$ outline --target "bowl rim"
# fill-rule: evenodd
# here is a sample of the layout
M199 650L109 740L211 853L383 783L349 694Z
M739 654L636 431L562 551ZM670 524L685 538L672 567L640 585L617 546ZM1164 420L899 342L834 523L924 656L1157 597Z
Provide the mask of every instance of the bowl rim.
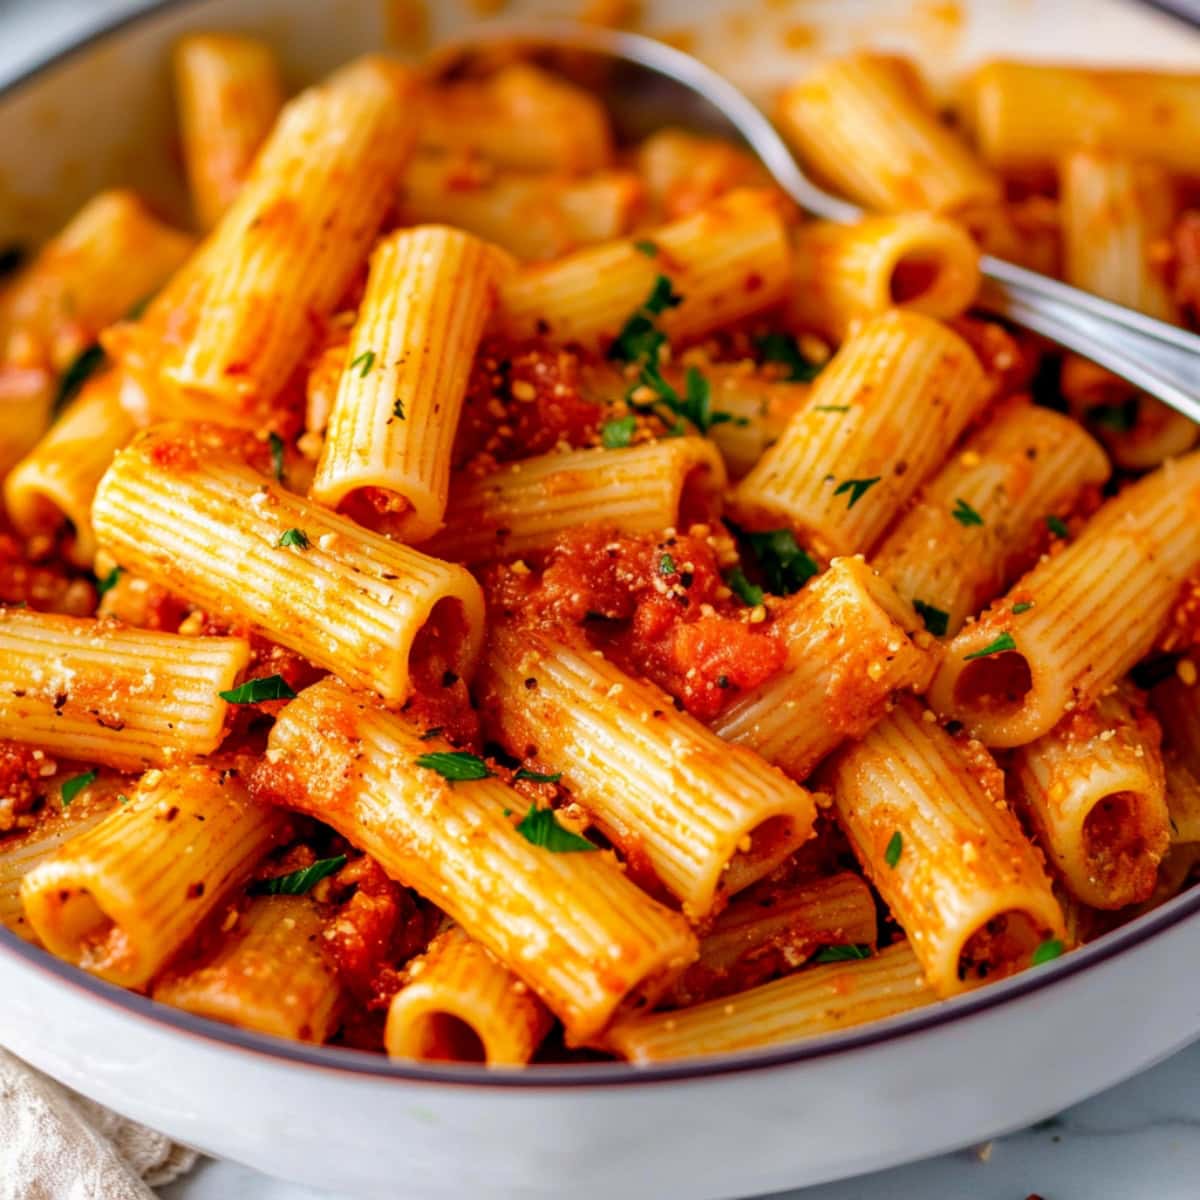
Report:
M1054 961L959 996L895 1017L782 1045L644 1066L622 1063L543 1065L507 1070L469 1064L436 1064L388 1059L384 1054L297 1042L229 1025L168 1006L86 973L0 926L0 967L8 959L54 980L133 1019L214 1047L358 1078L399 1080L409 1083L504 1090L538 1088L557 1091L679 1082L769 1070L847 1054L921 1035L1028 997L1091 970L1143 944L1200 913L1200 883L1156 909ZM148 4L88 30L38 58L0 83L0 104L41 75L169 11L195 6L204 0L155 0ZM1197 24L1179 11L1153 0L1142 1L1195 28Z

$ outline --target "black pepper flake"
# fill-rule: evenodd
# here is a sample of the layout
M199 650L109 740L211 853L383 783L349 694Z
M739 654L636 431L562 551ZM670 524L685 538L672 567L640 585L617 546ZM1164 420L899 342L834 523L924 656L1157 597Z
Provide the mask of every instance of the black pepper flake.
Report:
M537 679L533 677L529 677L524 680L523 686L524 686L526 690L535 690L538 685Z
M205 889L205 884L202 880L189 885L187 892L187 899L199 899L204 895Z

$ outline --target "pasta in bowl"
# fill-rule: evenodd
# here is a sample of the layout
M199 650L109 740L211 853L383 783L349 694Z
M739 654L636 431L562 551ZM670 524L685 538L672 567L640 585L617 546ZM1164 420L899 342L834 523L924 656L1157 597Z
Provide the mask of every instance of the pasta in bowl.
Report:
M1014 250L1105 296L1184 323L1192 315L1195 214L1175 196L1170 155L1140 157L1110 129L1080 148L1024 133L1020 181L1004 141L1005 71L980 71L958 134L927 106L907 64L863 54L832 62L782 96L779 123L840 190L879 211L853 227L803 220L738 147L674 129L621 145L595 96L524 61L438 87L382 55L358 59L285 103L271 46L245 35L197 33L177 43L174 62L194 232L167 223L130 191L105 191L8 280L0 303L8 569L0 577L0 719L7 800L0 810L0 921L60 960L175 1009L288 1041L425 1061L601 1073L600 1058L647 1064L797 1045L1038 971L1183 890L1200 844L1195 608L1200 470L1193 427L1086 364L971 313L980 248ZM819 156L812 129L853 138L863 114L893 137L879 155ZM1085 94L1096 74L1057 72Z

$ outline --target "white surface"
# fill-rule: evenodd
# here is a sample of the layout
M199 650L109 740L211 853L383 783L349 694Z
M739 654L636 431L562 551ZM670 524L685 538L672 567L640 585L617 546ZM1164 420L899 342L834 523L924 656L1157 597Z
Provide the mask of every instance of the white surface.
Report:
M1124 1200L1146 1198L1173 1200L1197 1196L1200 1176L1200 1047L1194 1047L1158 1068L1066 1113L1060 1124L1018 1134L997 1143L987 1164L968 1154L958 1154L865 1178L804 1191L804 1200L947 1200L970 1196L974 1200L1017 1200L1035 1191L1051 1200ZM140 0L0 0L0 77L72 35L73 29L139 7ZM168 1200L309 1200L330 1199L335 1195L278 1183L238 1166L213 1163L164 1193ZM1055 47L1051 38L1048 52L1067 53L1067 42ZM1055 0L1041 0L1041 10L1053 10ZM1177 41L1185 48L1189 36L1181 30ZM1071 1072L1071 1060L1065 1057L1060 1071ZM410 1197L399 1180L396 1194Z

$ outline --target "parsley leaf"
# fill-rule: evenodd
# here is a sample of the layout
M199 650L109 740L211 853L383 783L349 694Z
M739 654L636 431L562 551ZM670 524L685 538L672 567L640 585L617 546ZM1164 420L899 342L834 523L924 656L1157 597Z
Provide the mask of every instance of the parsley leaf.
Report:
M683 298L674 291L669 277L660 274L656 279L648 298L628 320L608 350L608 358L615 360L634 362L641 360L656 363L659 351L667 339L656 327L654 318L669 308L678 306Z
M298 528L290 528L281 535L277 544L281 547L294 547L303 550L310 548L310 539L304 531Z
M962 498L957 498L952 514L955 520L963 526L984 526L984 521L981 515Z
M63 782L61 793L61 800L63 808L68 807L82 790L94 782L98 775L98 770L94 768L86 772L72 777Z
M893 834L887 845L884 856L885 861L889 868L895 868L901 856L903 848L903 839L900 831L896 830Z
M633 241L634 249L648 257L653 258L657 256L659 252L659 248L655 242L648 239Z
M665 379L655 362L648 362L643 365L634 393L639 388L648 388L656 394L656 399L641 407L663 407L673 416L683 418L691 422L701 434L707 434L713 425L735 420L731 413L711 411L711 392L709 382L696 367L688 367L685 377L685 394L682 398L673 386ZM670 429L671 435L679 435L685 431L682 423L677 421ZM638 404L630 394L630 403Z
M302 895L308 893L318 882L340 870L347 860L347 856L343 854L334 857L318 860L307 867L282 875L259 880L252 884L248 890L251 894L284 895Z
M53 412L58 413L76 397L90 377L108 364L108 358L102 347L97 343L92 343L78 354L74 360L68 365L60 379L53 404Z
M373 367L376 356L373 350L368 349L359 355L348 364L348 370L353 370L360 367L359 378L365 378Z
M297 695L279 673L268 676L247 680L232 690L219 692L220 697L231 704L249 704L278 699L294 699Z
M491 776L492 772L483 759L469 752L457 751L439 751L422 755L414 760L417 766L435 771L450 782L480 780Z
M826 405L818 405L814 406L814 411L844 413L849 411L850 405Z
M269 434L268 441L272 462L273 473L276 480L282 482L284 477L284 444L282 438L275 432Z
M625 417L606 421L601 428L601 438L603 446L610 449L628 447L636 430L636 418L630 415Z
M789 368L785 377L788 381L809 382L817 376L823 368L824 364L810 362L800 350L796 337L777 331L762 335L754 340L765 362L779 363Z
M1017 649L1011 633L1005 632L990 644L963 657L965 662Z
M1030 610L1034 607L1033 602L1017 602L1011 610L1014 615L1018 615Z
M947 633L949 615L948 613L918 599L913 599L913 607L921 618L927 631L936 637L942 637Z
M587 839L561 826L553 810L534 806L528 810L516 829L528 842L556 853L594 851L599 848Z
M1048 527L1055 536L1064 539L1068 539L1070 535L1069 530L1065 523L1062 519L1056 516L1047 516L1045 519Z
M835 488L834 495L837 496L849 492L848 509L852 509L861 498L876 484L880 481L881 477L873 477L862 479L849 479L842 482Z
M542 773L531 771L525 768L520 768L515 773L514 778L517 780L525 780L540 783L557 783L562 777L562 772L548 773Z
M401 398L395 398L393 405L393 417L402 420L406 419L403 401Z
M821 948L813 957L812 962L816 964L862 960L872 957L869 945L860 944L829 945Z
M811 578L819 574L819 566L809 553L798 544L792 530L785 528L762 532L747 532L743 536L763 574L768 590L775 594L786 595L796 592Z
M109 592L117 583L124 569L119 566L114 566L106 575L103 579L97 582L97 594L102 597Z
M750 582L740 568L736 568L727 576L726 581L732 592L747 605L753 607L763 603L764 593L762 588Z
M1063 941L1052 938L1044 941L1037 947L1032 956L1031 961L1032 966L1042 965L1060 957L1064 951Z
M663 576L669 576L676 573L677 568L672 556L669 554L664 553L659 560L658 569L658 573Z

